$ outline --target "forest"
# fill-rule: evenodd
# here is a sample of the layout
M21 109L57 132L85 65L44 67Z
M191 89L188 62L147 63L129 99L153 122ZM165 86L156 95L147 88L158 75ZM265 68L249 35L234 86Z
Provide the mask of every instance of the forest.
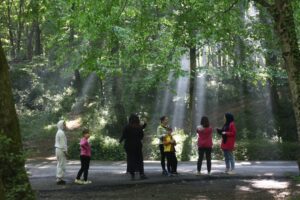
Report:
M53 148L57 122L61 119L66 119L68 130L67 137L71 159L77 159L79 152L78 142L83 127L88 127L92 134L91 140L94 160L125 160L124 148L118 141L131 113L137 113L146 124L144 142L144 159L154 160L158 158L156 131L161 116L165 115L169 117L171 126L179 143L177 153L180 160L196 160L196 129L203 114L208 117L213 128L222 126L224 113L230 112L234 115L237 128L237 138L236 159L241 160L297 160L300 166L300 56L299 50L300 28L300 2L296 0L115 0L108 1L99 0L0 0L1 72L0 87L1 91L0 128L1 151L5 152L9 149L15 152L14 158L20 167L26 158L35 157L48 157L54 155ZM219 146L220 137L214 133L214 146L213 159L222 159L222 154ZM7 162L7 152L0 156L1 165ZM1 169L1 174L11 173L15 170ZM5 181L3 177L0 183L0 192ZM20 182L26 178L20 174ZM10 103L4 98L13 99Z

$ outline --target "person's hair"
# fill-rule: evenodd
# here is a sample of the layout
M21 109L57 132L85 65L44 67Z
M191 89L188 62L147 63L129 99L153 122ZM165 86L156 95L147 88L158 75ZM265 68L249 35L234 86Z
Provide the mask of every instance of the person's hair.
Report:
M234 121L234 116L230 113L225 113L225 117L226 121L225 124L228 125L232 122Z
M88 133L89 133L89 129L88 128L84 128L82 132L82 135L84 135Z
M225 116L224 114L226 121L223 127L224 132L225 130L226 132L229 128L230 123L234 121L234 116L230 113L225 113Z
M164 121L167 116L163 115L165 116L160 117L161 124L163 121Z
M201 120L200 124L204 127L206 128L209 127L210 124L209 123L208 117L204 116L201 118Z
M140 122L140 120L137 114L131 114L129 118L129 125L131 126L135 126L133 127L138 126L139 126Z

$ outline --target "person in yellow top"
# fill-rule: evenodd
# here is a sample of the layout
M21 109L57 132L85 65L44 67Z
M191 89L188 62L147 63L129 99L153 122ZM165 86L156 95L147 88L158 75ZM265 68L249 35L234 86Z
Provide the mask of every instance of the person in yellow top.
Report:
M177 170L177 160L175 150L176 142L173 137L172 134L172 129L170 128L167 129L167 133L165 136L163 140L164 148L164 152L167 159L167 168L169 176L176 175L178 175Z

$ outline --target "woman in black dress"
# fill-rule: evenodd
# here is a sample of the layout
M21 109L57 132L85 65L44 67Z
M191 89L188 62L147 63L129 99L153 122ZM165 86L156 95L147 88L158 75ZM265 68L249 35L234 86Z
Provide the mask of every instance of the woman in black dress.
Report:
M120 139L120 142L125 141L124 146L127 156L127 167L128 171L131 175L131 179L134 180L135 176L135 171L138 171L140 174L140 179L145 179L147 178L144 173L143 153L142 152L142 141L144 134L143 130L146 126L146 123L142 126L140 125L140 121L139 117L135 114L131 114L128 125L124 126L123 133Z

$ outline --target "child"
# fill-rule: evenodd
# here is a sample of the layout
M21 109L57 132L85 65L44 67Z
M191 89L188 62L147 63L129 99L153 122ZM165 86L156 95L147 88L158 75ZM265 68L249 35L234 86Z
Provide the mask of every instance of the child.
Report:
M83 135L83 136L80 141L80 147L81 151L80 155L81 167L79 171L75 180L75 183L80 184L89 184L92 182L88 180L87 181L90 161L91 155L91 147L88 141L88 140L90 136L89 129L84 129L82 133ZM80 180L82 173L84 174L84 181Z
M172 130L173 129L169 128L167 130L166 136L165 136L163 141L164 147L164 152L167 159L167 167L169 175L169 176L174 175L178 175L177 170L177 160L175 152L175 148L176 142L172 136Z
M198 141L198 153L197 172L198 170L197 175L201 175L201 170L204 154L206 155L206 159L207 169L208 175L210 175L211 169L211 155L213 143L212 142L212 133L213 131L209 123L208 117L204 116L201 119L200 123L201 125L197 127Z

